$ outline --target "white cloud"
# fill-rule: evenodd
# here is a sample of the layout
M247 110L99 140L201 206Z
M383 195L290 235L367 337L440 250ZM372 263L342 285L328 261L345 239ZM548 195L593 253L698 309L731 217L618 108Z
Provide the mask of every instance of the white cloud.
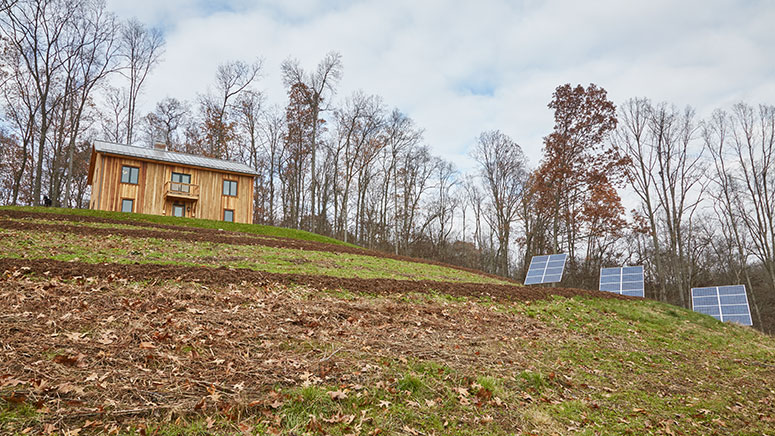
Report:
M232 59L265 58L265 74L258 86L267 92L269 103L284 105L286 99L279 71L280 63L290 55L311 70L330 49L342 53L345 68L338 98L343 98L358 89L383 96L386 105L396 106L414 118L435 153L456 163L462 170L473 167L467 154L481 131L499 128L521 144L534 165L540 157L542 137L552 129L552 114L546 106L555 87L564 83L595 83L607 89L616 104L634 96L698 107L699 115L705 115L717 107L744 100L754 103L775 103L775 59L770 52L775 43L775 5L767 2L690 1L678 3L664 0L646 2L598 1L422 1L258 1L215 2L175 0L161 2L144 0L128 3L113 1L108 6L122 17L132 16L165 29L167 45L163 63L152 73L143 97L146 108L167 95L192 100L212 83L217 64Z

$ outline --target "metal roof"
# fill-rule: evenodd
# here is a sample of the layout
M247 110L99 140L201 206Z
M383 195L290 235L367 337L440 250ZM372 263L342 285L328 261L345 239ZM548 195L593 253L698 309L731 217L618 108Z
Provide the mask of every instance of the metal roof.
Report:
M157 161L211 169L253 175L257 175L257 172L249 166L239 162L210 158L202 156L184 153L168 151L154 148L148 148L128 145L111 143L103 141L95 141L94 148L96 152L107 153Z

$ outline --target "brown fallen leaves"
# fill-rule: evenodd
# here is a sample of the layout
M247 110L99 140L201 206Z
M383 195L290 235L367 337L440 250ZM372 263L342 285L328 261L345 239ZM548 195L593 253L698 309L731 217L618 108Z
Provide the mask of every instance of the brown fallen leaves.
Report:
M333 400L342 400L347 399L347 395L344 391L340 390L335 390L337 391L328 391L327 393L329 397Z
M87 366L85 359L86 355L82 353L75 354L62 354L56 355L53 359L54 362L64 365L71 366L75 366L79 368L83 368Z
M53 277L43 279L10 273L0 276L0 331L9 333L2 338L4 350L0 355L0 395L45 411L33 432L77 430L86 421L102 420L101 432L110 433L119 420L174 420L180 413L233 416L237 428L246 414L272 423L267 427L282 428L276 420L290 399L273 392L275 386L339 386L324 392L335 402L360 401L369 389L383 389L396 396L395 380L385 379L386 362L394 358L401 366L414 359L431 359L454 368L484 367L497 371L504 367L499 356L507 349L520 354L522 338L547 334L546 328L535 320L468 303L454 304L433 301L408 304L389 298L360 298L346 301L310 288L240 284L211 289L194 283L138 284L115 278L80 277L66 281ZM316 417L319 425L365 426L370 418L344 413ZM470 384L458 395L471 405L500 401ZM374 400L372 408L388 414L396 398ZM442 398L421 399L417 409L440 407ZM69 426L45 427L67 417ZM380 434L386 430L370 427L369 432Z

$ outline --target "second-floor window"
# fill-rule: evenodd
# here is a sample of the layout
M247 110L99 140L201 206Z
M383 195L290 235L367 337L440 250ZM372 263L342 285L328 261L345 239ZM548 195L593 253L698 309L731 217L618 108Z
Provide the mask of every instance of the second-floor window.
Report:
M139 168L125 165L126 166L122 166L121 183L138 184Z
M237 181L233 180L224 180L223 183L223 195L232 196L237 196L237 189L238 185Z
M189 186L191 182L191 175L182 173L172 172L171 181L171 190L174 191L188 193L190 188Z

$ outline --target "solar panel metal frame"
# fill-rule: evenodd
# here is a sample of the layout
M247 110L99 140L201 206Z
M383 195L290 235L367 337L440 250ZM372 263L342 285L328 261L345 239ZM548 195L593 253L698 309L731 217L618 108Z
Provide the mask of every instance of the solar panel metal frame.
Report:
M724 286L718 286L691 288L692 308L693 311L711 316L716 319L723 322L735 322L742 325L753 326L745 285L728 285ZM742 313L743 308L746 310ZM696 304L699 302L704 304Z
M541 255L533 256L524 281L525 285L560 282L564 273L564 269L567 258L567 254L563 254Z
M641 264L637 266L607 267L601 268L599 279L599 290L606 292L614 292L623 295L645 297L644 268ZM614 289L614 283L618 289ZM616 277L618 280L611 280Z

